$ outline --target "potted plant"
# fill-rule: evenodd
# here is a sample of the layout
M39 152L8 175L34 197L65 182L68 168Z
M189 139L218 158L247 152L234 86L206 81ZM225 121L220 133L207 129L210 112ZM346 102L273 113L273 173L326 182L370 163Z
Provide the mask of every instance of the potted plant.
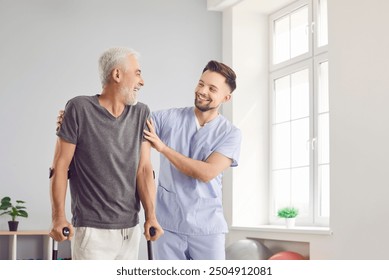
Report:
M25 203L25 201L20 200L16 200L16 204L14 206L11 202L11 198L9 197L5 197L1 199L0 206L0 210L4 210L3 211L0 215L4 215L7 214L11 216L12 220L8 222L10 231L17 231L18 223L18 221L16 221L16 217L23 217L28 218L28 214L25 209L27 208L21 205Z
M293 207L286 207L279 209L277 213L277 216L281 218L285 218L287 228L293 227L295 224L295 219L297 216L299 212L297 208Z

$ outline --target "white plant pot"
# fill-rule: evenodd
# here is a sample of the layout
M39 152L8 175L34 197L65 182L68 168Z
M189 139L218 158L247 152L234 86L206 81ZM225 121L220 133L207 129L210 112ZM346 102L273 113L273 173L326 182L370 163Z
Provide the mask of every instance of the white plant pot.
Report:
M293 228L295 225L295 218L287 218L285 219L286 223L286 228Z

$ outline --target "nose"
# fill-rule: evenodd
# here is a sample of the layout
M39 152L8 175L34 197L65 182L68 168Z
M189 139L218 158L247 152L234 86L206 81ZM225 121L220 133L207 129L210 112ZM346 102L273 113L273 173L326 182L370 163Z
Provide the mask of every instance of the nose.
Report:
M141 86L144 86L144 80L141 76L140 79L140 80L138 84Z
M207 94L207 89L206 91L205 87L198 89L197 93L202 96L206 96Z
M207 90L205 86L201 86L203 87L197 87L197 93L203 95L205 95L207 92Z

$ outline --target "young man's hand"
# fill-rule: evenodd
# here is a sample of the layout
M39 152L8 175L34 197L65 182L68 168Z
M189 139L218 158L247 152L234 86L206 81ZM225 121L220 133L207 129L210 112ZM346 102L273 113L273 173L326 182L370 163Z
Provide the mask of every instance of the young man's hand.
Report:
M57 117L56 127L56 131L58 131L60 129L63 119L64 114L64 110L60 110Z
M151 120L147 120L147 124L150 131L146 130L144 130L144 137L151 143L152 147L158 151L158 152L162 153L163 149L167 147L166 146L160 139L156 133L155 130L152 120L150 119Z

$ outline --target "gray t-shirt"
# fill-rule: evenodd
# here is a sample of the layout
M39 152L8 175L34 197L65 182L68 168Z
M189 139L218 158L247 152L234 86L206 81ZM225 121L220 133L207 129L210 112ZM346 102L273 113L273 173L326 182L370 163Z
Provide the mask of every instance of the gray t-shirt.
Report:
M57 134L61 139L76 145L75 153L70 165L70 181L72 220L73 225L77 227L81 226L108 229L121 229L135 226L139 221L138 215L140 208L139 198L136 191L136 176L140 154L140 147L143 140L143 131L146 126L146 121L150 114L148 106L139 102L134 106L126 106L122 114L117 119L113 116L103 107L99 104L98 95L93 96L79 96L69 100L65 108L65 113L61 127Z

